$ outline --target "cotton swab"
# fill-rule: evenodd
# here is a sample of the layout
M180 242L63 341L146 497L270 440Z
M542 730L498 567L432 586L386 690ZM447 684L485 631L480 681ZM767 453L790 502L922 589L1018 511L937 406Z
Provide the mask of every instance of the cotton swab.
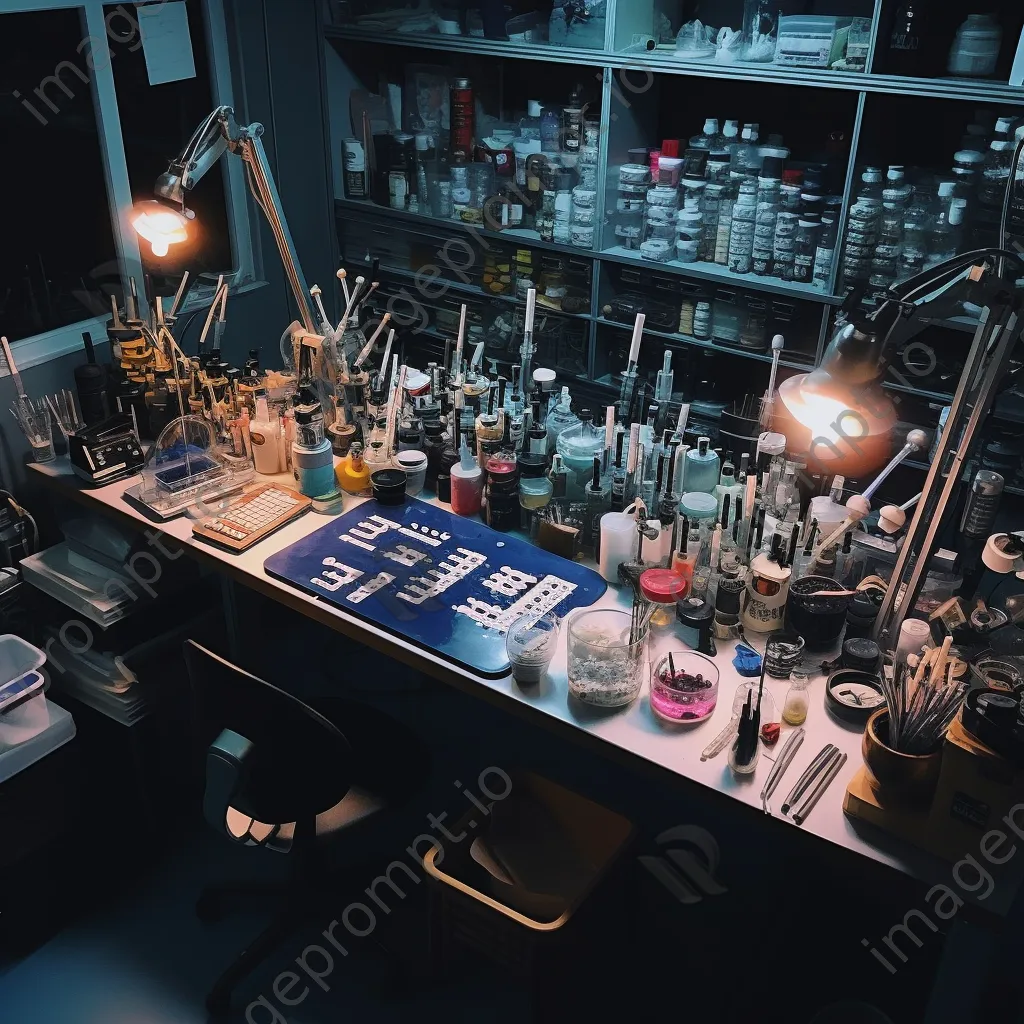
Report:
M167 315L167 319L172 320L176 318L183 301L187 292L187 288L190 278L189 272L185 271L181 280L170 311Z
M322 291L318 284L314 284L310 289L310 294L314 301L319 315L321 328L325 334L329 334L331 329L331 322L328 318L325 310L322 298Z
M367 358L368 358L378 338L390 320L392 315L386 312L382 317L378 327L359 354L353 365L353 369L358 372Z
M773 338L771 343L772 353L772 362L768 387L762 400L759 418L760 426L762 431L769 431L774 408L774 393L779 363L784 346L784 337L780 334L776 334Z
M347 281L347 273L344 268L340 268L337 272L336 275L341 285L346 305L347 307L350 302L350 296Z
M457 339L452 375L453 379L458 379L461 372L466 327L467 309L466 305L462 303L460 313L460 321Z

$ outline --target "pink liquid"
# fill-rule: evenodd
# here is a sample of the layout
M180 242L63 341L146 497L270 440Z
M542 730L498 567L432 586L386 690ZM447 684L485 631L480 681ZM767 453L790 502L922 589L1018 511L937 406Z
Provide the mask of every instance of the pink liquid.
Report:
M717 686L712 689L690 693L680 692L654 682L651 687L650 698L651 706L659 715L674 721L700 721L710 716L716 707L717 699Z
M468 477L460 476L453 473L451 477L452 499L451 503L453 511L460 516L470 517L479 515L481 510L481 502L483 490L483 476L479 473Z

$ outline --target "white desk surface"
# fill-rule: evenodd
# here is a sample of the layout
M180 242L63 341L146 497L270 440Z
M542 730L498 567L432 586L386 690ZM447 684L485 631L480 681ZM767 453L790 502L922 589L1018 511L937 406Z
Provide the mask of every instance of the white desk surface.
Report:
M394 658L469 692L483 688L507 702L514 702L688 780L728 796L761 811L760 791L791 728L783 724L781 738L772 751L764 749L752 778L738 781L727 766L727 751L703 763L699 753L729 722L734 691L742 679L732 666L731 644L719 644L720 691L717 707L711 719L694 726L664 724L649 707L647 686L629 707L613 711L586 706L568 697L564 638L547 675L538 686L520 688L510 676L500 680L483 679L358 618L337 609L269 576L262 567L265 559L325 525L327 517L310 512L239 556L192 539L191 520L183 516L158 526L122 500L123 490L139 481L139 477L90 490L77 480L66 459L33 468L45 477L77 490L80 497L176 539L205 559L218 563L236 580ZM771 801L776 821L803 831L917 878L940 880L949 868L904 843L847 818L841 807L847 785L862 764L860 728L842 726L831 718L824 707L824 678L813 682L804 742ZM822 747L830 742L848 755L848 760L802 827L777 813L790 788ZM628 606L628 598L612 585L597 606ZM766 679L765 685L781 709L789 683ZM682 646L662 640L652 648L652 659L661 647ZM290 476L256 479L293 484ZM346 497L347 510L359 499Z

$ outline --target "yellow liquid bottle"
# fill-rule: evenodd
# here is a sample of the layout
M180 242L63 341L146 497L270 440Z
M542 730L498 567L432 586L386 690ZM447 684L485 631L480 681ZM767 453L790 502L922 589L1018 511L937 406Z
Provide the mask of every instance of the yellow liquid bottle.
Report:
M338 484L341 489L350 494L357 495L371 494L370 481L370 470L363 458L363 446L355 442L351 447L349 454L338 463L335 471Z

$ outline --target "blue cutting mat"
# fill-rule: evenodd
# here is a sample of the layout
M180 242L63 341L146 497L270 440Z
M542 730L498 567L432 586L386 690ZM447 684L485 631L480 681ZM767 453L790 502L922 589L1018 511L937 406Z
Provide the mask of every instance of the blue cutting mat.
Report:
M593 604L607 589L597 572L440 508L414 499L401 506L383 506L370 500L265 561L264 567L270 575L402 637L482 676L501 679L510 669L505 646L506 627L522 614L551 610L560 615Z

